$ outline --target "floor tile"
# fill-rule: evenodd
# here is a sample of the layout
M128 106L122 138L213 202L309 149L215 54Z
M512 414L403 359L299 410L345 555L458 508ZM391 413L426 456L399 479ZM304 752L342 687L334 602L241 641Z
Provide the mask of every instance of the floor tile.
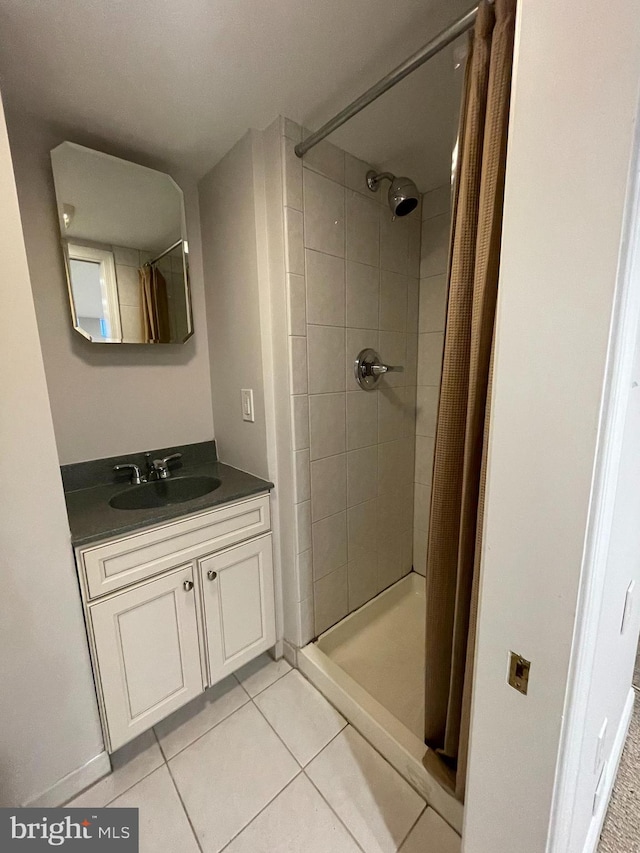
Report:
M139 853L198 853L198 845L167 768L162 766L110 804L110 807L139 808Z
M426 805L409 784L349 725L308 765L306 772L351 832L366 853L395 853Z
M346 721L308 681L298 671L293 670L262 693L254 700L269 722L299 762L304 766L346 725Z
M256 707L251 703L241 708L169 761L169 766L204 852L218 851L252 820L293 778L299 771L298 765Z
M411 831L401 848L400 853L461 853L461 838L433 809L427 808Z
M262 654L236 672L235 674L243 687L251 697L255 696L288 672L291 668L284 658L275 661L267 654Z
M152 729L141 735L133 741L123 747L111 756L113 772L96 783L66 805L69 807L82 807L86 806L103 807L164 763L162 754Z
M235 677L231 676L210 688L191 702L155 726L155 731L166 759L171 758L203 734L250 700L248 694L239 684Z
M359 848L336 816L306 777L302 773L225 849L225 853L291 853L358 853Z

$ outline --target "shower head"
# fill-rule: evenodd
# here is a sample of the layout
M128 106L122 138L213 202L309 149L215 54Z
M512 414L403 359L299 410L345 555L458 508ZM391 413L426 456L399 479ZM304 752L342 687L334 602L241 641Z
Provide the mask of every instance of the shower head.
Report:
M381 180L388 179L390 183L388 198L389 207L395 216L402 217L410 213L417 207L419 199L419 192L413 181L406 177L397 177L388 172L378 174L372 170L367 173L367 185L372 192L378 191Z

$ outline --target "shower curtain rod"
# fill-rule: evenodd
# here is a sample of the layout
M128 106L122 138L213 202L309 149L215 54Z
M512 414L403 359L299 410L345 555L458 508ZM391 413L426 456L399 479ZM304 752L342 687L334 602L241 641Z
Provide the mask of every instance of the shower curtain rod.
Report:
M459 19L450 25L424 46L380 80L331 119L320 128L295 146L295 153L300 158L309 150L383 94L435 55L459 36L474 25L479 6L475 6Z
M155 264L161 259L167 255L184 242L181 238L155 258L145 263L145 266L148 265L150 266Z

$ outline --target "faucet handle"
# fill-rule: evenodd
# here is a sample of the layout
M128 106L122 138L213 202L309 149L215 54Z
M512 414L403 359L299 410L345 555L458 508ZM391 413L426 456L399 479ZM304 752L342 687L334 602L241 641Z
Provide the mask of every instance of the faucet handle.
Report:
M169 455L161 460L164 464L166 466L169 462L177 460L181 458L182 458L182 453L177 452L179 453L174 453Z
M119 472L125 470L131 469L132 472L131 477L131 483L134 485L138 485L146 481L144 477L142 477L140 468L135 464L130 463L128 464L121 464L115 465L113 469L115 472Z

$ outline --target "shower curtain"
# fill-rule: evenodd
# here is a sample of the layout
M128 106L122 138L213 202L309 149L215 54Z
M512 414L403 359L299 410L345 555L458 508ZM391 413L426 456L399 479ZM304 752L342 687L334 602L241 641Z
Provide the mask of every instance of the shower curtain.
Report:
M140 282L143 328L146 343L169 343L171 339L167 285L162 273L154 266L150 264L146 264L138 270Z
M424 762L463 801L465 787L472 669L474 656L479 564L483 517L485 460L489 419L492 349L497 290L515 11L515 0L498 0L492 5L483 0L478 12L467 61L458 150L459 162L453 204L448 305L434 461L426 578L426 648L425 741L429 747Z

